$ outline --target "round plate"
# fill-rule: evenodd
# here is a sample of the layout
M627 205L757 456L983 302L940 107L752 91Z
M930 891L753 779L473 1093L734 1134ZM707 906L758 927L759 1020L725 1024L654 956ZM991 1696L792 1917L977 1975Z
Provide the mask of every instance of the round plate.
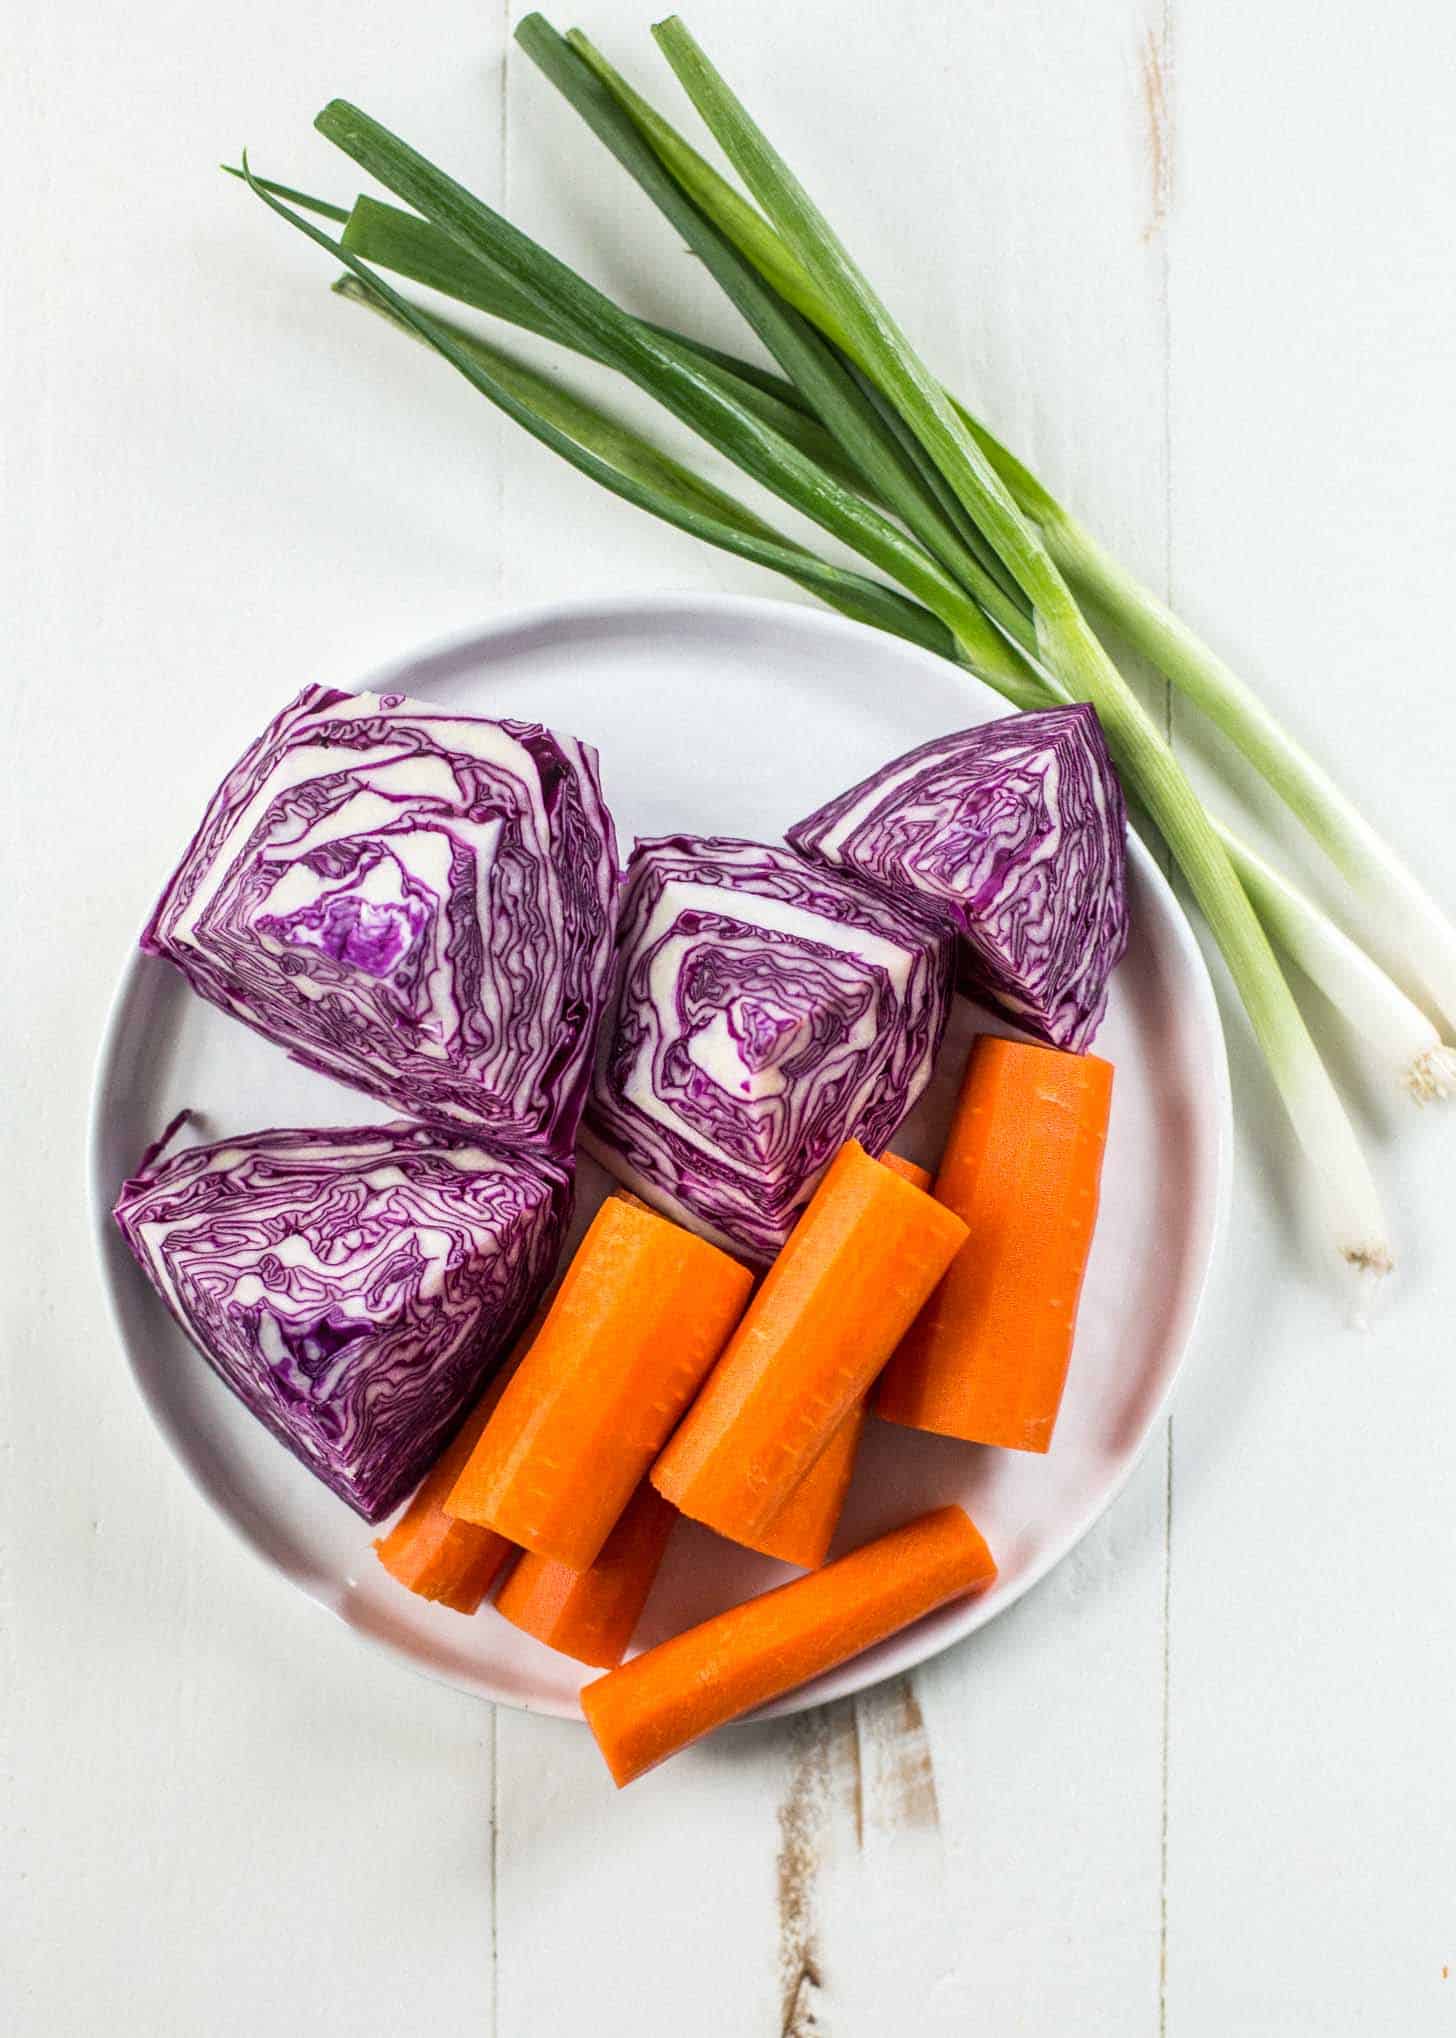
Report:
M995 1618L1068 1552L1121 1488L1159 1417L1191 1337L1220 1234L1228 1187L1231 1123L1225 1051L1211 985L1190 928L1145 846L1129 840L1132 935L1096 1045L1118 1068L1099 1224L1086 1282L1072 1368L1053 1447L1046 1457L973 1446L871 1421L835 1550L847 1548L937 1503L960 1501L985 1533L1001 1569L991 1592L947 1607L779 1703L786 1712L852 1691L914 1664ZM997 698L951 664L867 629L805 607L729 597L667 597L559 607L500 622L470 639L392 666L362 683L557 726L595 744L621 839L680 830L778 839L788 825L882 763L926 739L1006 711ZM109 1214L120 1184L177 1109L193 1107L202 1139L268 1127L373 1122L389 1110L309 1071L190 993L171 967L135 952L125 966L98 1069L92 1132L92 1196L107 1286L128 1360L155 1421L205 1498L262 1558L327 1610L424 1671L491 1700L579 1718L577 1692L588 1673L485 1610L470 1620L400 1590L371 1555L371 1531L258 1427L182 1337L125 1250ZM637 1638L643 1647L792 1574L786 1568L680 1522ZM936 1081L895 1143L911 1159L936 1157L970 1034L994 1023L960 1000ZM605 1191L605 1176L583 1164L579 1224ZM179 850L196 816L177 814Z

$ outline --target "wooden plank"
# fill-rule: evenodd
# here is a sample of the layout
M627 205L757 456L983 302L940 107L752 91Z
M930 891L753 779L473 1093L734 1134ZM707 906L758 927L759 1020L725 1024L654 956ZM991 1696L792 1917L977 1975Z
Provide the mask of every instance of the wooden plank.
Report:
M1217 1364L1201 1368L1178 1412L1171 1643L1168 2031L1270 2034L1446 2031L1452 2011L1456 1780L1448 1701L1456 1665L1448 1586L1456 1524L1445 1448L1456 1413L1449 1318L1449 1124L1422 1123L1318 1012L1370 1130L1398 1232L1403 1268L1382 1320L1364 1339L1343 1330L1328 1290L1298 1259L1290 1205L1309 1200L1262 1077L1245 1065L1239 1093L1246 1138ZM1389 34L1357 16L1298 1L1281 8L1179 8L1176 202L1172 258L1174 582L1178 601L1247 671L1447 900L1456 902L1456 851L1449 828L1452 724L1444 645L1456 450L1449 342L1456 301L1447 251L1456 172L1449 104L1456 35L1448 10L1409 9Z
M814 1897L816 1967L829 2030L862 2038L897 2027L948 2035L981 2026L1049 2033L1152 2033L1158 2013L1164 1460L1161 1448L1148 1458L1106 1521L1031 1598L950 1655L861 1697L832 1769L838 1785L820 1796L823 1867Z
M498 2028L502 2033L598 2028L604 2030L777 2030L775 1811L786 1785L783 1728L738 1728L617 1793L590 1738L580 1726L501 1710L498 1715Z
M879 2038L888 2030L951 2034L976 2023L1037 2033L1152 2033L1158 2010L1165 1464L1161 1437L1123 1499L1062 1572L995 1628L921 1674L804 1721L727 1736L613 1799L593 1750L569 1727L502 1713L498 1722L501 2030L653 2027ZM752 35L728 0L699 1L690 23L790 157L935 360L1152 577L1162 575L1166 535L1160 129L1149 113L1147 67L1160 16L1111 0L1083 9L930 5L907 12L803 4ZM511 215L633 307L741 346L730 315L652 212L527 63L511 59L506 187ZM680 586L774 591L764 576L646 524L531 448L506 462L502 533L511 599L555 598L566 570L576 592ZM594 7L583 25L628 72L670 107L677 90L629 7Z

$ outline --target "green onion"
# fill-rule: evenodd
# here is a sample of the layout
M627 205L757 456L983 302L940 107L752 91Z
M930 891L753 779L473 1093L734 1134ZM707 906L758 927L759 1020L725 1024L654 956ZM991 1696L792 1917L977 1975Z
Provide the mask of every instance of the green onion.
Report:
M1072 517L1056 506L1038 517L1049 547L1074 585L1111 617L1127 641L1146 656L1229 737L1301 821L1336 866L1412 981L1424 990L1450 1031L1456 1032L1456 927L1399 857L1309 754L1290 736L1248 686L1179 619L1112 559Z
M1418 880L1315 761L1293 740L1247 685L1152 593L1122 568L982 422L952 397L952 407L1024 514L1039 527L1050 555L1075 591L1096 603L1116 624L1122 636L1202 710L1237 746L1303 822L1400 954L1402 969L1427 992L1449 1029L1456 1029L1456 928ZM807 319L853 353L857 343L835 304L781 234L612 68L578 29L567 37L701 210Z
M667 217L774 356L812 412L822 419L876 501L888 507L932 555L1024 649L1035 649L1028 610L1011 602L926 484L916 459L907 454L905 437L887 417L876 396L809 322L792 309L684 195L616 102L573 49L537 14L524 19L515 33L520 44Z
M1097 640L1034 527L1027 523L981 447L810 198L679 21L673 18L653 31L701 115L777 231L829 301L854 353L904 419L1003 563L1034 604L1043 660L1075 698L1092 701L1132 788L1166 839L1225 957L1266 1059L1329 1204L1337 1250L1356 1274L1379 1278L1392 1264L1379 1197L1352 1127L1228 855L1176 759Z
M343 242L364 259L555 342L570 346L570 338L560 325L545 317L499 270L465 253L455 240L416 215L365 195L361 195L346 218ZM775 399L776 409L763 413L776 422L783 411L794 411L804 421L813 423L812 412L804 405L792 383L754 364L666 327L642 321L660 337L717 369L736 383ZM820 426L816 444L832 451L832 442Z
M494 264L522 289L538 311L558 322L576 347L620 371L757 481L891 576L949 627L975 665L1011 656L974 601L936 561L875 506L840 483L725 387L722 378L654 333L382 126L348 102L334 101L317 118L316 127L364 168L476 255Z
M850 615L959 660L1020 707L1084 698L1096 706L1132 798L1157 822L1218 942L1330 1209L1335 1244L1346 1265L1371 1282L1392 1264L1379 1198L1347 1117L1277 962L1263 923L1317 982L1330 982L1343 935L1208 818L1171 751L1101 645L1073 590L1095 577L1053 498L932 377L807 194L678 22L654 31L700 110L763 210L747 203L606 67L579 34L565 41L535 16L519 30L525 47L699 256L775 359L777 374L635 318L367 115L337 100L319 115L317 127L416 213L362 198L350 213L244 174L257 196L351 271L338 287L420 338L500 409L602 486L697 537L778 571ZM896 588L822 559L633 430L508 354L400 296L371 260L622 373L738 468L898 583ZM1415 1033L1407 1000L1401 1035L1433 1094L1450 1082L1450 1065ZM1361 997L1393 1023L1395 988L1362 956ZM287 199L345 224L340 240L291 209Z
M226 174L242 181L261 194L266 193L287 201L319 216L343 223L350 217L348 209L275 181L252 176L242 167L224 164L220 166Z
M241 167L223 164L224 172L263 192L345 225L344 243L368 261L422 283L462 302L564 345L572 342L498 271L464 253L456 241L417 216L361 193L351 209L261 176L247 177ZM813 424L813 414L791 382L758 365L662 325L641 321L647 329L724 372L736 383L758 390ZM819 427L812 442L823 458L833 458L833 442ZM776 421L779 413L765 412Z
M1389 1067L1402 1088L1420 1104L1456 1096L1456 1051L1444 1045L1432 1021L1349 936L1324 915L1308 898L1230 831L1221 827L1220 833L1246 892L1272 940L1345 1016Z
M453 237L415 215L361 195L350 215L342 238L344 245L365 259L601 362L608 357L588 346L581 329L545 314L537 302L494 264L466 253ZM794 400L793 387L669 330L633 320L743 408L753 413L848 489L862 488L864 476L842 454L836 441L804 406L779 394L781 388Z
M771 225L613 68L579 28L571 28L564 39L578 53L633 122L683 190L784 299L852 355L853 349L835 310ZM530 16L518 26L517 37L542 17Z
M821 559L777 532L747 509L630 429L505 353L410 304L343 245L288 208L271 190L249 178L250 185L271 209L345 263L352 273L334 288L380 312L430 346L527 431L607 489L694 536L781 573L852 618L899 635L945 656L953 652L953 640L937 619L890 588Z

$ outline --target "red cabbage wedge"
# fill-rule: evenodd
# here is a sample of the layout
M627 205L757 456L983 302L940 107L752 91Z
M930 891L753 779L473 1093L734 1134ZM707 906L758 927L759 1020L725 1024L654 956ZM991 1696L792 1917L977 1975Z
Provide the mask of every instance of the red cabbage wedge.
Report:
M787 839L807 857L947 915L958 937L962 987L1043 1041L1079 1052L1089 1047L1105 1010L1108 980L1127 943L1126 816L1123 795L1094 709L1077 704L995 720L927 743L882 768L789 830Z
M150 1165L122 1188L115 1216L136 1259L179 1324L248 1409L313 1473L368 1521L382 1519L422 1476L538 1297L553 1267L570 1204L569 1173L550 1159L472 1144L465 1135L399 1123L358 1129L272 1130L192 1148Z
M913 903L867 891L781 847L733 839L675 836L639 842L628 865L619 923L618 948L583 1141L627 1187L730 1250L762 1263L779 1251L830 1160L853 1137L873 1153L881 1151L928 1081L948 1012L952 945L948 929Z
M491 720L395 694L357 695L311 686L286 707L222 782L145 932L142 947L173 961L196 991L287 1049L296 1060L379 1097L416 1118L479 1129L500 1140L570 1152L581 1111L610 957L617 874L615 840L591 748L531 723Z

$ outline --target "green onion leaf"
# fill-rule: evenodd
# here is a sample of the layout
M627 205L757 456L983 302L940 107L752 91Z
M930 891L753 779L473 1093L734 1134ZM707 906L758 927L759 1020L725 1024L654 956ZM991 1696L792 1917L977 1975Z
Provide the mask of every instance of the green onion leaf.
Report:
M955 412L943 388L916 355L898 325L795 176L722 79L679 18L672 17L652 30L693 103L790 249L823 293L845 335L845 345L909 424L972 518L1031 600L1060 618L1069 600L1038 535L1023 521L1003 483Z
M827 562L774 532L764 521L641 437L557 384L476 337L412 305L347 249L248 176L244 155L243 176L271 210L345 263L352 276L337 288L379 310L428 345L525 430L610 491L711 544L778 571L854 619L902 636L944 656L954 652L952 636L937 619L892 589Z
M342 223L350 217L347 209L274 181L250 176L244 168L225 164L219 166L228 175L247 183L256 190L277 196L320 216Z
M848 335L834 309L777 232L741 194L613 68L580 28L568 29L565 41L577 52L632 121L682 189L781 296L845 351L852 353Z
M542 313L536 301L493 264L467 253L453 237L422 218L364 195L359 198L345 228L344 243L364 259L423 284L468 305L579 352L586 352L575 329ZM772 426L809 457L853 488L861 482L858 473L840 457L835 441L799 403L792 384L663 327L648 327L666 344L693 361L728 394Z
M936 491L926 484L919 450L885 411L875 394L810 324L782 300L684 194L628 116L570 45L537 13L520 23L516 39L677 229L782 366L810 410L824 422L874 499L891 509L920 542L999 625L1031 650L1036 646L1028 608L1003 586L998 562L988 568L983 544L966 542L956 518L948 517Z
M1366 1280L1386 1273L1392 1261L1379 1196L1347 1115L1225 849L1176 759L1099 643L1034 527L1027 523L976 439L811 199L679 20L674 17L653 32L699 112L771 222L832 305L852 353L901 415L1033 605L1045 663L1070 692L1096 706L1119 765L1171 848L1221 948L1321 1189L1328 1197L1337 1248L1347 1265Z
M723 386L722 378L651 331L360 109L335 100L317 117L316 126L355 161L473 253L496 265L529 296L535 309L571 332L571 344L624 374L756 480L887 573L947 624L976 668L1009 660L1006 643L960 586L918 545L873 505L845 486Z
M1036 477L963 403L951 396L951 408L1019 509L1039 526L1048 553L1074 590L1103 607L1123 636L1224 731L1299 817L1401 954L1402 969L1429 995L1449 1027L1456 1031L1456 928L1401 859L1223 661L1145 587L1118 565ZM696 205L785 298L862 365L870 365L834 304L774 227L614 70L579 29L566 38L595 72Z
M700 539L783 574L851 618L900 636L942 656L954 657L954 639L934 616L893 589L818 558L637 432L551 378L452 323L415 308L414 324L358 273L349 273L332 286L340 297L366 306L451 360L435 341L442 335L489 380L534 414L539 438L614 493ZM576 457L551 431L598 464ZM471 378L483 394L494 395L479 379Z

